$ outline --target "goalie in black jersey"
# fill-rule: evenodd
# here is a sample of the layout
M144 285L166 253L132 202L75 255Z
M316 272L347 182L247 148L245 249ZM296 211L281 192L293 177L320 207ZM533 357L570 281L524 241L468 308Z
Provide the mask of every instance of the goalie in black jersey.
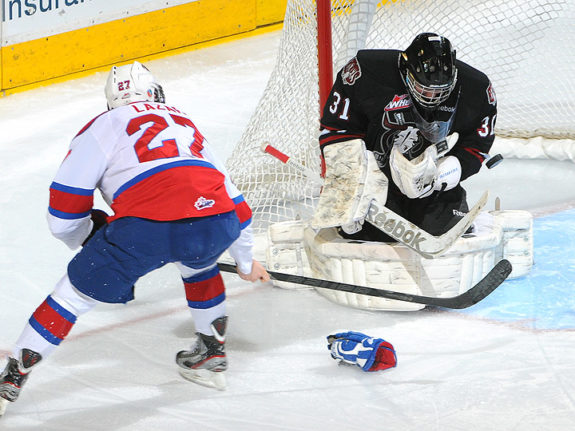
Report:
M385 49L361 50L339 72L323 110L321 125L320 145L324 156L330 151L334 153L351 142L364 141L366 150L373 152L378 165L389 181L387 190L383 190L386 207L433 235L439 235L449 230L468 210L465 191L459 182L477 173L486 159L493 142L497 110L495 92L486 74L457 59L449 39L433 33L422 33L417 36L405 51ZM340 232L345 238L381 241L394 241L371 224L356 220L343 226ZM328 171L333 168L329 163L341 163L342 157L324 157Z

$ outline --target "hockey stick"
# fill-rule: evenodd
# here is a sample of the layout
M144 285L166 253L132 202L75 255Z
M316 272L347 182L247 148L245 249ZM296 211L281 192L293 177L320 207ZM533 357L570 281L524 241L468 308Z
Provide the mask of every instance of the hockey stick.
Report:
M381 205L375 200L371 203L366 220L383 232L395 239L399 242L409 247L427 259L432 259L440 256L456 242L467 230L481 211L487 202L488 196L487 190L475 205L455 226L440 236L435 236L430 234L384 206Z
M271 271L267 271L273 279L280 281L295 283L320 288L347 292L408 302L453 309L462 309L467 308L477 303L482 300L494 291L508 276L512 270L512 265L508 260L504 259L496 264L486 276L475 285L463 294L453 297L448 298L430 297L385 290L314 278ZM224 263L217 263L221 271L236 273L236 266Z
M457 224L448 231L439 236L432 235L407 220L375 200L371 203L366 220L385 233L399 242L409 247L425 258L432 259L440 256L456 242L468 229L484 207L488 199L488 192L484 192L481 198ZM266 141L262 146L262 150L271 155L283 163L293 167L305 175L316 184L321 184L321 178L309 169L294 161L284 153L274 147Z

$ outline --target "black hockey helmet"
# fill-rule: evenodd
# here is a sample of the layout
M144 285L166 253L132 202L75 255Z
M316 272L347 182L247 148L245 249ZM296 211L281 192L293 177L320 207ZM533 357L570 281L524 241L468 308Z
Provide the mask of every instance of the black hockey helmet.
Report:
M456 53L448 39L433 33L422 33L417 35L408 48L399 54L399 68L401 76L412 98L422 107L426 109L433 109L446 100L450 95L456 84L457 78L457 69L455 63Z

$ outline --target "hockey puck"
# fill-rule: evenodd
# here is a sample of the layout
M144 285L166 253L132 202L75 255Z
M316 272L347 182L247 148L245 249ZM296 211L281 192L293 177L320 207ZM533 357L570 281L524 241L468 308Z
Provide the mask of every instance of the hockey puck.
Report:
M496 166L503 160L503 156L500 154L496 154L488 159L486 163L487 168L490 169L491 169Z

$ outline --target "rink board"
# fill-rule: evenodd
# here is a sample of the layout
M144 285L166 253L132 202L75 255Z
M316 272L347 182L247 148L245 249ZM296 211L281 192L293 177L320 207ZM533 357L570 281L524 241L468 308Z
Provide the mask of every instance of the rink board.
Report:
M1 90L4 95L74 74L106 68L112 65L228 37L244 34L274 23L282 22L286 0L251 0L197 0L170 7L158 8L158 4L171 4L167 2L149 1L148 13L140 7L114 12L111 16L105 8L112 8L111 3L101 2L101 11L92 18L70 18L66 28L73 26L71 30L53 34L47 28L45 36L39 38L37 33L28 33L23 28L24 36L16 32L11 38L11 28L20 25L16 20L10 20L10 12L16 13L16 6L11 2L11 9L6 11L0 32L3 36L0 55L1 69ZM56 25L61 25L62 18L81 8L80 2L75 8L63 9L64 2L49 3L54 6L60 4L60 9L52 11L52 17L47 13L43 21L44 27L52 21ZM27 16L24 1L17 17L24 22L40 15L39 3L30 2L37 7L32 15ZM114 17L99 24L98 16ZM19 41L28 35L34 35L34 39ZM19 43L10 43L15 39ZM122 0L127 3L133 0Z

